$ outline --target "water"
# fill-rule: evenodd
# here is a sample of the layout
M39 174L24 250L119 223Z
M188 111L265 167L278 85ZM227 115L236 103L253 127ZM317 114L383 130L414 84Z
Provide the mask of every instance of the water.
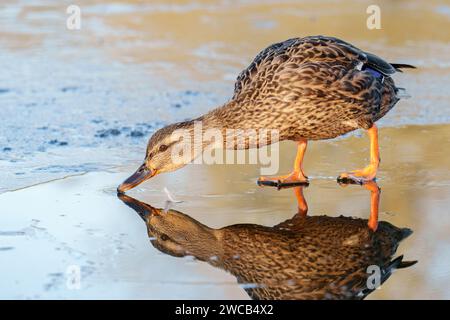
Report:
M449 76L449 4L437 1L382 2L382 30L370 31L365 27L367 1L243 1L238 3L227 1L153 1L142 6L131 1L78 1L82 11L82 30L67 31L65 9L72 1L2 1L0 8L1 29L0 34L0 116L0 255L5 263L0 264L0 298L250 298L246 291L268 283L237 283L237 272L222 265L222 256L214 251L204 263L191 256L173 257L156 249L149 239L156 240L137 213L116 197L115 188L142 160L146 141L153 131L166 124L199 115L227 101L232 95L234 79L259 51L271 43L292 37L316 34L334 35L380 55L389 61L415 64L419 69L394 76L398 85L406 88L412 98L401 101L380 123L381 166L377 181L381 189L380 219L414 232L402 241L393 258L404 254L404 260L418 260L417 265L397 271L368 298L450 298L447 288L450 283L448 245L450 179L448 161L450 139ZM167 199L165 187L182 203L173 204L175 209L209 228L224 228L238 223L271 227L292 218L298 210L292 191L257 187L258 165L197 166L193 165L171 174L158 176L130 193L132 197L157 208L164 208ZM311 216L352 216L369 219L370 192L358 186L341 187L334 182L339 172L363 166L368 159L368 142L366 136L356 133L337 140L316 142L309 145L304 167L312 183L304 192ZM294 146L283 142L280 173L289 172L294 156ZM67 285L73 267L81 273L81 289L74 289ZM299 277L283 278L282 286L295 289Z

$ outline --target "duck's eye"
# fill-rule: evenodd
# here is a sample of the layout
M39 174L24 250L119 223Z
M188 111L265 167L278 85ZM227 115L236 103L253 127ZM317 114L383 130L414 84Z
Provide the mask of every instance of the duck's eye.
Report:
M168 148L168 146L166 145L162 145L159 147L159 151L162 152L166 151Z
M161 238L162 241L166 241L170 239L166 234L161 234L160 238Z

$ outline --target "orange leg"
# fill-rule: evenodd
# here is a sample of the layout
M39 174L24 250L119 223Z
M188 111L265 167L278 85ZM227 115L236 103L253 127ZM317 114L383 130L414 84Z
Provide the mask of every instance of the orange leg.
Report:
M303 139L298 142L297 154L294 165L294 169L293 172L287 175L268 177L261 177L257 180L259 185L279 185L277 186L284 185L295 184L308 183L308 177L304 174L303 169L303 160L307 145L307 139ZM270 184L264 182L271 182Z
M368 130L368 134L370 139L370 164L363 169L351 171L352 172L343 173L338 177L338 181L342 181L351 180L357 183L362 184L366 182L371 181L375 179L380 160L379 154L378 137L378 129L374 123L373 126Z
M373 181L368 181L370 182L363 184L366 189L371 191L371 207L370 216L368 221L368 225L371 230L375 232L377 228L378 222L379 205L380 197L380 189L377 184Z
M303 187L295 187L294 190L295 195L297 200L298 208L298 214L300 214L302 216L306 216L308 211L308 206L303 194L303 188L305 187L301 186Z

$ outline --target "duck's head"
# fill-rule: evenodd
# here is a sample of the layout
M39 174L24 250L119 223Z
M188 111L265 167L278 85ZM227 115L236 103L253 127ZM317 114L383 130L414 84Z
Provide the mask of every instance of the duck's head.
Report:
M220 231L209 227L183 213L176 210L170 209L166 211L160 208L156 208L148 204L123 194L117 196L127 205L137 212L147 226L147 231L148 235L151 239L151 244L157 249L162 252L173 256L180 257L188 255L192 255L201 260L205 260L219 253L219 245Z
M193 157L187 156L187 152L183 152L190 142L186 141L186 132L190 136L190 126L185 123L176 123L162 128L155 132L149 140L147 145L146 154L143 164L128 178L121 184L117 188L118 193L122 193L135 187L145 181L160 173L173 171L185 165L191 161ZM183 129L187 129L184 134Z
M182 257L187 255L191 255L201 260L205 260L212 256L217 255L218 241L215 230L204 225L192 218L176 210L171 209L166 212L162 209L158 209L154 214L147 216L146 222L148 235L151 239L151 243L155 248L164 253L177 257Z

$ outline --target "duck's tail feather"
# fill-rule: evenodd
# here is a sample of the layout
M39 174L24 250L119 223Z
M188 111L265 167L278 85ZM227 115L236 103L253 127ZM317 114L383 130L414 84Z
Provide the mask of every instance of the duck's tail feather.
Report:
M400 269L407 268L417 263L418 262L417 260L413 261L403 261L404 256L400 255L389 263L384 269L382 275L381 280L381 284L383 284L392 274L395 270Z
M413 261L401 261L399 265L398 264L397 269L407 268L411 266L416 264L419 261L415 260Z
M400 241L404 240L405 239L410 236L413 232L411 229L407 228L402 228L400 229L401 237Z
M386 269L386 271L390 271L391 272L397 269L407 268L417 263L418 262L417 260L411 261L403 261L403 255L400 255L400 256L391 261Z
M411 95L407 92L405 88L399 87L395 87L395 93L397 98L400 99L406 99L411 98Z
M406 68L411 69L416 69L416 67L412 65L406 64L390 63L395 69L395 70L399 72L404 72L400 69Z
M403 261L403 255L400 255L400 256L389 262L382 270L381 278L380 280L380 284L382 284L391 276L393 272L397 269L407 268L417 263L419 261ZM361 295L363 300L368 294L369 294L376 289L374 288L365 288L365 289L361 291L360 295Z

